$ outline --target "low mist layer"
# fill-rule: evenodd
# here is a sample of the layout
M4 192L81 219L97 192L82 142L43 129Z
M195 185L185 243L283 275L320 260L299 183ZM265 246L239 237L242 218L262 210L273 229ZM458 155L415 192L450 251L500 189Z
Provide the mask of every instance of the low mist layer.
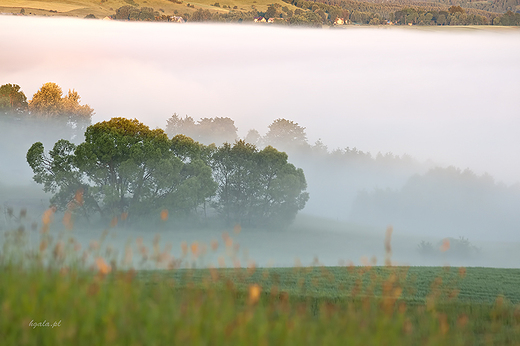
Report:
M52 81L66 89L75 88L96 111L94 121L106 120L114 116L135 117L153 127L165 127L165 118L175 112L196 118L226 116L233 118L243 137L250 128L265 130L270 122L281 117L288 118L305 126L311 143L320 138L330 148L356 147L366 151L411 155L420 160L432 159L440 164L471 168L480 174L486 172L511 184L519 179L520 164L514 161L514 150L520 140L514 130L520 124L515 112L519 105L515 92L520 85L520 37L516 31L505 33L481 30L420 31L412 29L312 30L246 26L111 22L64 19L1 17L0 41L4 52L0 57L0 84L13 83L21 85L27 95L31 95L44 83Z

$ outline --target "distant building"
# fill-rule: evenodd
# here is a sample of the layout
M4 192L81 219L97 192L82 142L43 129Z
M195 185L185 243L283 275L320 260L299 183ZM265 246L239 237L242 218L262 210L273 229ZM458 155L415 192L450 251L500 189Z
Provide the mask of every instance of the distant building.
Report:
M106 16L102 19L105 20L111 20L113 19L109 16Z
M341 18L337 17L334 22L334 25L344 25L345 23L345 22L344 18Z
M254 20L254 22L260 22L265 23L266 21L267 20L263 17L255 17Z
M183 17L179 16L170 16L169 19L170 22L185 23L185 21Z

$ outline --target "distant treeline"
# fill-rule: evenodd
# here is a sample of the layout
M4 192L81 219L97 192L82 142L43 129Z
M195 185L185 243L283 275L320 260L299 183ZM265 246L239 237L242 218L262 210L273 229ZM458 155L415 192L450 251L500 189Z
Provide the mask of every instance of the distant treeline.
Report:
M477 238L483 238L493 234L498 238L516 236L520 239L520 217L517 211L520 207L520 183L509 186L494 180L489 174L478 176L469 169L461 170L455 167L434 167L432 163L421 163L409 156L379 153L375 155L352 148L330 150L319 140L312 144L308 142L305 127L287 119L276 119L269 127L264 137L255 129L250 130L245 137L246 142L253 143L260 148L269 144L289 154L291 161L304 170L310 195L305 211L318 215L347 220L362 224L368 224L383 229L389 224L393 224L399 231L406 230L417 234ZM203 118L197 122L189 116L181 117L175 114L167 121L166 130L170 135L185 133L203 142L222 141L238 138L233 120L229 118Z
M177 13L171 16L160 13L149 7L124 6L116 10L112 18L117 20L195 22L264 22L283 25L300 25L311 26L360 24L367 25L500 25L513 26L520 25L520 13L515 12L516 5L510 2L499 3L491 11L475 5L482 3L459 2L455 5L446 1L434 1L430 2L412 1L372 2L368 1L328 0L309 1L303 0L282 0L296 7L296 11L276 3L269 5L266 11L258 11L253 4L251 11L241 11L225 6L228 12L216 11L200 8L193 12L181 14ZM214 7L220 7L220 3L214 3ZM500 14L500 9L504 9L504 13ZM188 3L188 7L195 7ZM508 0L518 2L520 0Z
M457 6L438 3L407 3L403 5L393 2L376 3L360 1L332 0L313 1L299 0L283 0L286 2L303 9L318 14L323 20L323 24L332 24L340 17L346 24L393 25L520 25L520 13L514 13L510 11L502 15L490 12Z
M450 6L460 6L469 9L474 9L491 12L500 13L504 13L508 11L516 12L520 5L520 0L498 0L484 1L462 0L392 0L392 3L404 6L423 6L423 7L435 5ZM389 3L386 0L364 0L367 2L380 4ZM326 0L329 1L345 1L343 0Z
M423 174L416 174L409 178L402 188L398 189L377 188L370 191L362 191L355 200L351 213L351 220L366 223L369 219L371 224L383 227L389 223L402 229L432 234L459 236L502 239L520 239L520 183L510 186L500 183L496 183L490 175L486 174L479 176L467 169L463 170L453 167L442 168L436 167Z

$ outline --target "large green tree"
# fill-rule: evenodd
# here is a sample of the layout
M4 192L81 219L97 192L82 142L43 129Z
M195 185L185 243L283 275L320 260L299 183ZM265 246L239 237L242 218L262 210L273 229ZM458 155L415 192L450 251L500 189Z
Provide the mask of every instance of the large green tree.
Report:
M214 206L227 223L238 223L248 226L285 226L292 222L298 211L304 208L309 196L305 191L307 186L304 174L302 170L287 162L288 155L269 146L260 151L255 146L244 141L238 141L233 145L226 143L216 149L211 158L214 177L219 185L215 199Z
M152 130L138 121L121 118L115 118L88 127L85 133L85 141L77 146L66 140L59 140L47 156L42 144L37 142L27 152L27 160L34 172L34 181L44 185L44 190L55 194L51 201L64 210L79 190L83 190L84 202L81 210L85 215L100 214L102 218L108 218L128 212L130 216L147 214L163 208L185 214L195 214L199 206L215 191L216 185L212 178L211 170L200 157L200 145L187 137L180 136L170 140L164 131L159 129Z

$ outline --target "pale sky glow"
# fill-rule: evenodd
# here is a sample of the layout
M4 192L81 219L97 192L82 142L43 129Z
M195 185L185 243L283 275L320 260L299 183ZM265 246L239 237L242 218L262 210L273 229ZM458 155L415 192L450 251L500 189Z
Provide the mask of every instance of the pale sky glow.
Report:
M233 25L110 22L93 20L0 16L0 84L10 83L19 84L29 99L45 82L55 82L65 90L74 88L96 112L94 121L106 120L115 116L137 118L152 127L165 127L166 119L174 112L194 118L224 116L234 119L242 137L251 127L263 134L272 121L281 117L295 121L306 127L310 143L320 139L331 148L352 146L373 153L381 152L406 153L421 160L431 159L443 165L451 164L480 173L486 171L510 184L520 180L520 110L520 31L447 30L442 31L401 28L357 28L342 30L302 29L241 25L239 30Z

